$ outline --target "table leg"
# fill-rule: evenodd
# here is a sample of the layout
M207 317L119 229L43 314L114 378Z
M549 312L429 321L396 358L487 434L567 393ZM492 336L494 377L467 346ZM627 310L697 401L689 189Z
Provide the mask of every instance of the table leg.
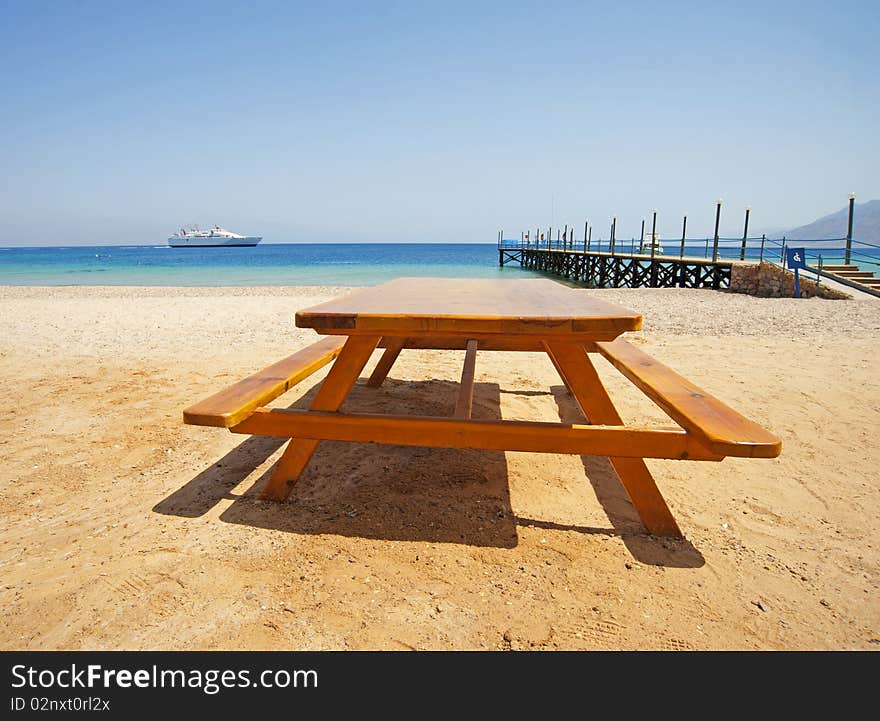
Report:
M325 411L337 411L347 396L380 340L379 336L350 336L346 342L310 405L310 410ZM289 443L261 494L261 498L280 501L285 500L311 458L318 445L318 440L293 438Z
M477 340L468 340L466 350L465 360L462 371L461 380L453 417L457 419L469 420L471 418L473 402L475 367L475 363L478 344Z
M621 418L588 355L582 345L547 341L544 347L589 422L596 425L624 425ZM643 459L639 458L625 458L609 456L610 460L642 521L649 533L658 536L682 536L681 532Z
M404 346L407 338L398 338L387 338L387 345L381 358L367 382L367 385L373 387L379 387L385 379Z

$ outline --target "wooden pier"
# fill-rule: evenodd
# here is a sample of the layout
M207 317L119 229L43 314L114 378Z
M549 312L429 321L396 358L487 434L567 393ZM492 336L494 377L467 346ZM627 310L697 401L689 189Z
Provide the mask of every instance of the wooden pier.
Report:
M657 231L658 210L654 209L649 226L642 218L639 237L630 239L628 252L619 252L627 246L626 240L618 237L617 217L613 215L608 240L592 239L593 227L585 220L582 238L576 238L575 227L567 224L562 227L547 227L533 226L521 233L519 239L505 239L503 229L498 230L499 266L516 263L524 268L594 287L668 287L726 289L731 287L734 265L752 265L768 262L786 268L786 250L793 246L800 248L817 276L831 278L850 287L880 296L880 281L870 269L863 270L861 266L880 267L875 250L880 250L880 244L853 239L855 196L850 194L846 236L830 238L797 239L754 237L748 235L751 208L746 207L742 236L734 238L720 236L721 198L716 202L713 236L697 238L687 236L687 215L682 216L681 237L661 239ZM843 251L843 265L823 264L823 251L836 261L838 249ZM673 248L678 251L678 255L667 252Z
M499 243L499 264L519 263L521 267L597 287L668 287L721 289L730 287L732 267L737 261L729 259L719 259L625 253L614 253L589 250L543 248Z

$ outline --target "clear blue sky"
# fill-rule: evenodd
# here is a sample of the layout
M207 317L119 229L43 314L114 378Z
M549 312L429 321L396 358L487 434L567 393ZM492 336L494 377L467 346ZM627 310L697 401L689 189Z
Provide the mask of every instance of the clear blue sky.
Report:
M619 216L618 237L637 236L641 219L657 206L662 234L676 235L684 211L695 234L711 233L715 198L725 198L723 233L741 234L743 207L751 204L753 228L792 227L841 208L852 190L862 201L880 197L880 2L585 3L467 3L48 2L0 0L0 245L161 242L182 223L219 224L239 232L264 234L267 241L434 241L493 242L500 226L512 237L529 226L591 221L605 238L612 214Z

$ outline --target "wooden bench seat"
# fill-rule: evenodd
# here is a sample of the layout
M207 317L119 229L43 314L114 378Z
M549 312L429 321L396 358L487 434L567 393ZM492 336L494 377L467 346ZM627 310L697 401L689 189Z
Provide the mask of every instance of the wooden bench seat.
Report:
M345 336L332 336L323 339L203 400L183 411L184 422L188 424L231 428L248 417L257 409L267 404L336 358L346 341Z
M648 396L674 420L712 451L724 456L773 458L781 453L781 441L776 436L754 423L661 363L624 340L618 339L613 341L595 343L596 350Z

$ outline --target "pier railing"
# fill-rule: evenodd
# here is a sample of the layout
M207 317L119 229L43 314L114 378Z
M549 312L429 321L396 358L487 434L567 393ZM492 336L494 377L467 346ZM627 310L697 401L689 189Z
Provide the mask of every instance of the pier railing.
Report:
M824 265L850 265L869 266L871 270L880 268L880 244L852 239L850 247L833 247L830 243L838 243L847 239L828 239L788 240L784 239L769 241L779 261L784 265L785 247L804 247L808 264L820 268Z
M646 226L647 217L642 220L640 238L617 238L617 216L612 218L608 240L592 239L593 229L588 220L584 224L581 241L576 239L574 226L555 227L547 227L533 226L522 232L519 239L505 239L503 229L498 232L499 263L518 262L523 266L571 278L604 284L609 276L615 287L622 283L634 287L641 284L692 287L723 287L730 282L733 262L766 261L785 266L786 248L792 246L804 249L808 266L815 269L818 283L824 266L837 266L837 272L866 276L871 274L862 272L863 266L880 269L880 242L854 239L855 194L849 194L846 236L832 238L796 239L749 236L750 207L746 207L742 236L734 238L720 236L719 230L723 200L717 199L713 237L687 238L687 214L683 215L680 237L662 239L657 232L658 209L653 210L650 224Z
M855 264L880 268L880 244L844 238L796 239L758 237L746 238L659 239L653 244L634 241L591 239L588 234L586 241L563 238L557 240L532 242L530 238L506 239L498 235L499 264L518 263L521 267L592 285L618 287L662 287L725 288L730 286L733 264L740 262L770 262L785 268L786 247L804 247L807 262L816 276L816 283L821 281L824 267Z
M785 247L804 247L810 265L818 265L820 260L824 265L853 263L872 266L880 269L880 244L851 238L849 248L845 246L847 238L792 239L784 237L771 238L763 235L744 238L719 238L716 258L720 260L766 261L784 264ZM640 240L633 238L626 240L617 239L613 242L609 239L559 241L502 238L498 237L498 250L513 250L526 249L609 254L613 256L635 256L651 258L650 241L645 249ZM686 238L683 243L681 238L657 238L654 256L709 259L713 257L714 238ZM663 253L656 246L662 247Z

